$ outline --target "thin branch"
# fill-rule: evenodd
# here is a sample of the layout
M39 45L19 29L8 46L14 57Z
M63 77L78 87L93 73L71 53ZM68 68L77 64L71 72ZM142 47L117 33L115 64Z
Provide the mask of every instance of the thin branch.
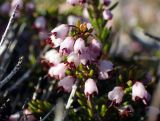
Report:
M20 57L18 63L17 64L7 77L3 79L0 83L0 89L7 83L9 82L12 77L16 74L20 67L22 63L23 59L23 57Z
M15 8L12 13L7 26L3 35L2 36L0 43L0 47L3 43L3 42L5 39L10 28L12 22L16 13L17 7L18 9L19 4L17 2L17 6L16 4Z
M51 110L47 113L43 119L40 119L40 121L45 121L54 110L55 108L55 106L53 106Z
M66 106L66 110L68 110L70 108L73 101L73 99L75 95L77 88L77 86L79 82L77 79L75 83L72 87L72 90L68 99L67 105Z

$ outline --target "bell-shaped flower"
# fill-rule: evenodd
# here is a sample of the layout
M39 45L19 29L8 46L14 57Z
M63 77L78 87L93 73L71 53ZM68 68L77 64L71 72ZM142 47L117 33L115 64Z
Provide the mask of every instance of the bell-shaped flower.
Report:
M112 0L103 0L103 4L106 6L110 5L111 1Z
M69 30L69 26L65 24L62 24L58 26L51 31L52 35L56 36L54 37L57 38L65 39L65 38L67 35Z
M78 38L75 42L74 47L74 52L77 53L81 54L84 49L85 51L86 46L85 48L85 42L82 38Z
M63 41L64 40L60 38L56 38L55 35L51 35L49 39L48 45L49 44L51 44L53 48L56 48L60 46L60 45Z
M74 43L74 39L71 37L66 37L64 41L60 44L60 48L59 51L61 54L66 55L70 54L73 50Z
M93 79L90 78L86 80L84 90L85 95L86 95L89 99L91 95L92 96L94 93L98 94L98 89L96 83Z
M87 47L86 47L79 56L80 62L81 63L84 65L86 65L89 61L90 63L92 59L93 60L91 52L93 51L89 51L91 50Z
M91 51L90 49L92 58L96 58L100 55L102 48L102 44L99 40L93 39L92 39L90 43L90 47Z
M74 64L76 67L80 64L80 60L78 54L77 54L73 52L69 54L67 58L67 62L71 63L75 63Z
M104 80L109 78L108 72L112 70L113 70L113 66L112 62L106 60L102 60L100 61L99 62L99 67L98 65L99 71L99 79L100 79Z
M66 64L62 63L60 63L54 66L49 69L48 73L50 77L53 77L57 79L61 79L65 77L65 73L67 68Z
M103 11L103 16L104 20L111 20L113 17L113 15L110 10L107 9Z
M55 65L59 64L62 60L61 54L56 51L58 50L52 49L48 51L47 51L44 56L44 58L48 63L49 61L49 64Z
M136 82L132 87L132 100L136 101L137 97L138 98L142 99L143 103L146 104L146 102L149 98L149 94L148 93L145 89L144 85L140 82Z
M72 5L76 5L79 4L79 0L67 0L67 4L68 3Z
M124 91L123 91L122 87L116 86L118 87L114 87L114 89L108 93L108 99L118 104L121 103L124 95Z
M71 92L73 84L74 84L75 79L71 76L66 76L68 77L65 77L58 82L58 87L62 87L64 90L65 91L69 93L70 92Z
M42 16L38 16L40 17L37 17L34 23L35 28L39 30L41 30L45 29L46 25L46 19Z

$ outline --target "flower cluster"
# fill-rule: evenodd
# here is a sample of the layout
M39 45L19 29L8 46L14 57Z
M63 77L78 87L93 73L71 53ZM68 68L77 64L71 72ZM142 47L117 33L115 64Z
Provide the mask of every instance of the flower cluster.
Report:
M51 33L50 37L46 40L46 43L50 45L52 49L46 52L43 58L43 61L47 63L49 65L49 69L48 72L49 76L57 80L58 80L58 87L62 87L63 90L67 92L71 92L73 84L74 84L76 80L79 80L81 85L84 85L84 92L87 97L91 97L94 93L98 93L98 89L96 84L98 80L104 80L109 78L109 76L108 72L113 70L113 63L107 60L102 60L100 59L102 50L102 46L101 42L92 35L93 28L91 27L89 23L84 23L80 24L80 23L75 26L74 25L70 25L62 24L52 30Z

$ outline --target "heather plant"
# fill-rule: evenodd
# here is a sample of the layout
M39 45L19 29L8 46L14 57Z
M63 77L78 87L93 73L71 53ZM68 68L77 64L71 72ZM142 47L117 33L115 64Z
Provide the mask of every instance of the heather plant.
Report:
M113 20L116 14L113 11L120 3L109 0L81 0L51 1L47 0L45 1L13 0L0 3L0 15L5 20L9 20L2 34L0 45L1 50L0 53L1 62L0 71L0 97L0 120L5 121L78 121L138 121L158 121L160 112L159 107L159 88L156 87L159 83L160 68L159 63L159 52L156 48L147 53L145 49L139 46L139 44L130 45L130 48L139 49L127 60L121 56L117 56L112 52L114 48L118 51L119 47L114 47L114 41L115 29L113 33L114 24ZM159 38L148 33L144 37L148 37L157 41ZM133 36L140 37L140 31L133 31ZM125 38L128 35L120 35ZM146 55L154 55L152 58Z

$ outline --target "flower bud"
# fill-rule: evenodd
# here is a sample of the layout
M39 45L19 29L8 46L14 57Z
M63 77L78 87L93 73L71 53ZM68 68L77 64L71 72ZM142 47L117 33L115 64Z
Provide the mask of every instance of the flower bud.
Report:
M108 93L108 99L118 104L121 103L123 98L124 94L122 87L117 87L119 86L115 87L114 88L114 89Z
M37 29L41 30L45 29L46 25L46 19L42 16L38 17L37 17L34 23L34 25Z
M71 76L66 76L68 77L65 77L61 80L58 82L58 87L62 87L64 90L65 91L69 93L70 92L71 92L73 84L74 84L75 79Z
M99 41L95 39L92 39L90 43L90 48L92 52L91 53L92 58L96 58L95 59L100 55L102 47L102 43Z
M62 60L61 54L59 53L54 49L47 51L44 56L44 59L51 64L55 65L59 64Z
M78 56L78 54L77 54L73 52L68 55L67 60L69 63L72 63L72 61L77 68L80 63L80 60Z
M99 62L99 67L98 65L99 71L99 79L100 79L104 80L109 78L108 72L112 70L113 70L113 66L112 62L105 60L103 60Z
M143 103L146 104L146 102L148 99L149 94L148 93L145 89L144 85L140 82L136 82L132 87L132 100L136 101L137 97L138 98L142 99Z
M75 42L74 47L74 52L77 53L81 54L84 49L85 51L86 46L85 48L85 42L82 38L78 38Z
M106 6L110 5L111 1L112 0L103 0L103 4Z
M106 10L103 11L103 18L106 20L111 20L113 17L112 13L111 12L111 11L106 9Z
M60 44L60 48L59 52L62 54L66 55L67 53L67 55L71 53L73 50L74 43L74 39L71 37L66 37L64 41Z
M33 13L35 9L35 5L34 2L31 2L27 3L25 7L26 7L26 11L30 13Z
M60 45L63 41L64 40L60 38L56 38L55 35L51 35L49 39L51 43L47 43L50 44L51 44L52 47L55 48L59 47Z
M95 93L99 94L98 93L98 89L96 84L94 80L90 78L86 80L88 81L85 82L85 87L84 92L87 97L89 97L93 95Z
M51 31L51 33L56 37L54 38L59 38L64 39L67 35L69 30L69 26L65 24L62 24L58 26Z
M61 79L65 77L65 72L67 68L66 64L62 63L60 63L50 68L48 72L49 76L53 77L57 79Z

